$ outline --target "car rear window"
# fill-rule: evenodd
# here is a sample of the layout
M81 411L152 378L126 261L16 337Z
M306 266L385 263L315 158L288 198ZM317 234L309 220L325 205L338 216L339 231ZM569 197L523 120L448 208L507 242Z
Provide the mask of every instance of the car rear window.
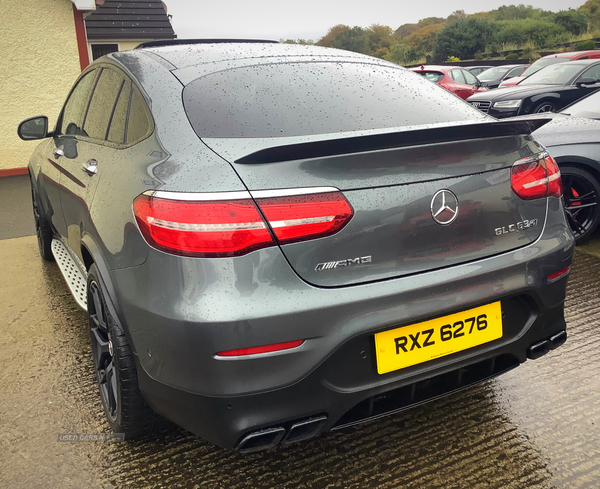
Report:
M535 73L541 69L547 66L554 65L552 64L566 62L570 60L567 58L549 58L545 59L543 58L538 60L529 66L521 75L522 77L526 77Z
M596 119L600 120L600 91L597 91L592 94L572 104L561 111L563 113L575 117Z
M481 81L490 81L499 79L503 77L511 68L503 67L498 67L494 68L491 68L482 73L477 77Z
M433 71L418 71L416 73L424 77L430 81L433 82L438 82L442 80L444 76L445 75L441 72Z
M254 66L230 69L204 76L188 84L183 91L184 106L192 126L199 137L220 138L296 136L398 127L426 124L481 119L483 114L445 90L402 68L384 67L365 63L327 62L305 62Z

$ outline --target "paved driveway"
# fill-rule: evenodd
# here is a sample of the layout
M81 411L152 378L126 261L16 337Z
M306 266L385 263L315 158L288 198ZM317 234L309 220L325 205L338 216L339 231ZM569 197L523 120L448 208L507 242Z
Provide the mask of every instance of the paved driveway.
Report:
M600 308L600 259L593 255L599 242L587 248L591 253L578 251L569 283L567 314L569 338L567 344L538 361L530 361L503 376L472 389L393 416L334 433L325 434L311 441L250 455L241 455L217 448L164 421L157 422L156 433L136 442L59 442L60 433L107 433L91 364L86 316L74 303L56 265L43 262L38 255L35 237L0 239L0 487L120 487L326 488L408 487L413 488L600 488ZM29 216L30 209L25 206L11 211Z

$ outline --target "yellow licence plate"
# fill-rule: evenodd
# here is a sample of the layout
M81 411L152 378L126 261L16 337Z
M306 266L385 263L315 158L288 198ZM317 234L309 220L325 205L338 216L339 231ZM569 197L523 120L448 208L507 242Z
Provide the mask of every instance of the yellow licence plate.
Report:
M432 360L444 356L495 340L502 337L502 321L501 304L500 301L443 317L375 334L376 355L378 373L382 374Z

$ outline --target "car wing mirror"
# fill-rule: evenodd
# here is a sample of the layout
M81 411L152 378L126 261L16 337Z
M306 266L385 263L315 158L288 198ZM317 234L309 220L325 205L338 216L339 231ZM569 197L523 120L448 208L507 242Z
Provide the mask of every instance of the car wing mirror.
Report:
M487 83L489 82L480 81L479 84L480 88L481 87L487 88L489 84Z
M20 123L18 127L18 135L23 140L36 140L48 137L48 118L45 116L39 116L27 119Z
M579 78L574 84L578 87L584 85L592 85L598 83L598 82L599 81L594 78L590 77Z

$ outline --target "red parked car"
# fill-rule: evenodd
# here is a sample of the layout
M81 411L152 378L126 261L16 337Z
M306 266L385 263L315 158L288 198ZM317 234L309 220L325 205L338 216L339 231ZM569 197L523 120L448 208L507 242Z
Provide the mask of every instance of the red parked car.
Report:
M419 67L411 68L412 71L421 75L443 87L465 100L472 95L479 92L487 90L477 78L467 70L456 66L445 66L423 65Z
M594 50L573 52L557 53L545 56L539 59L529 66L520 76L516 76L502 82L499 86L502 87L516 85L529 76L543 68L550 65L562 62L586 59L593 59L600 58L600 49Z

